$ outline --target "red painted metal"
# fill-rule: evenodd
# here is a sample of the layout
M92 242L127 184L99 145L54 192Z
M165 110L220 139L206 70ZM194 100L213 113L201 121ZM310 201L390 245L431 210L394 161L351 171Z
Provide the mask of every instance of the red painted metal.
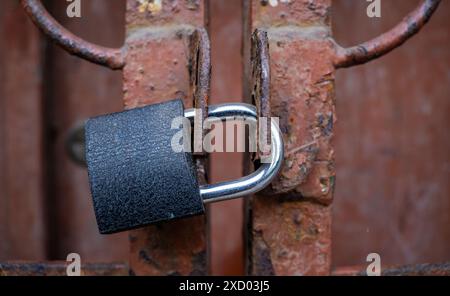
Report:
M16 1L0 1L0 30L1 34L0 49L0 176L0 260L45 260L47 255L45 239L47 235L45 219L46 195L44 183L44 175L45 161L44 156L43 125L44 117L41 112L44 99L42 95L43 85L43 79L39 74L44 63L42 57L41 51L43 44L38 31L32 26Z
M334 82L334 69L364 63L388 53L419 31L439 5L440 0L426 0L402 22L389 32L361 45L344 49L331 40L330 17L331 0L319 0L312 3L284 1L273 7L270 1L246 0L246 30L244 52L246 62L244 79L247 101L252 101L252 95L260 113L280 117L280 126L284 134L286 146L286 160L281 174L266 192L253 197L248 206L248 272L254 274L330 274L331 224L331 208L335 175L332 139L335 119ZM96 46L74 36L57 23L47 14L40 1L22 0L23 6L40 28L68 51L93 62L124 71L124 100L126 108L132 108L176 97L184 98L187 107L199 106L205 110L209 91L209 50L201 40L206 41L206 32L200 28L206 25L207 5L202 1L174 1L159 6L147 1L127 0L127 38L123 49L110 49ZM206 228L204 218L199 217L131 232L131 274L206 274ZM199 172L204 172L205 161L198 158ZM270 76L262 75L261 69L269 69ZM255 38L249 38L256 28Z
M337 184L333 206L333 266L348 266L365 264L366 255L375 252L380 254L382 266L399 266L412 264L445 262L449 260L450 232L450 191L449 174L443 169L450 166L450 138L447 133L450 122L450 77L446 75L450 66L450 20L447 13L450 9L450 1L442 1L432 19L417 36L383 58L368 64L338 71L336 75L336 93L338 120L335 143ZM344 0L333 2L333 13L337 16L333 28L334 38L343 44L349 45L388 30L414 6L413 1L382 1L382 19L369 19L366 14L367 3L363 1Z

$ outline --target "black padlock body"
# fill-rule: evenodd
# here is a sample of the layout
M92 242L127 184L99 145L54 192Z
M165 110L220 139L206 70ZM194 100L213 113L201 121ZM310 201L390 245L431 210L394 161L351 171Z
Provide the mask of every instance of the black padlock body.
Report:
M85 127L86 139L86 155L90 185L99 231L104 234L127 230L162 221L185 217L204 213L204 206L201 198L191 153L181 152L175 153L171 145L172 137L181 129L171 129L172 119L185 115L182 100L175 100L167 102L98 117L88 120Z

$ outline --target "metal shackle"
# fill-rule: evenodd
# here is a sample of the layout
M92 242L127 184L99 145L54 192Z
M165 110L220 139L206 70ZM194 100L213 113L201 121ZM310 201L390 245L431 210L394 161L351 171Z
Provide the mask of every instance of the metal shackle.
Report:
M284 154L283 139L277 124L272 119L271 124L271 152L257 170L246 176L235 180L200 186L200 195L205 204L225 200L237 198L255 193L266 187L274 178L278 173L282 165ZM206 121L232 120L242 118L256 122L257 118L257 114L256 107L252 105L243 103L230 103L226 104L216 105L209 106ZM195 116L195 109L187 109L184 114L187 119L193 120Z

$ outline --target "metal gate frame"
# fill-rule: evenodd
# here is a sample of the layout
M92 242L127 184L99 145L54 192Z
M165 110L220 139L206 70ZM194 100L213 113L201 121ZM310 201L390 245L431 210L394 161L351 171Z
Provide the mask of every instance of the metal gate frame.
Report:
M285 139L285 165L279 178L264 192L247 200L247 273L255 275L300 275L361 274L358 270L331 272L331 208L335 175L332 139L335 119L334 74L336 69L362 64L382 56L405 42L425 25L439 5L440 0L425 0L400 23L388 32L372 40L350 48L342 48L331 37L331 0L319 0L312 2L283 2L274 8L267 0L244 0L245 21L244 48L244 94L247 101L256 104L260 116L278 116ZM151 5L153 1L127 0L125 45L120 50L101 47L85 41L70 33L53 19L38 0L21 0L26 11L41 30L70 53L115 70L123 70L125 108L132 108L165 100L178 96L183 98L186 106L207 109L210 84L210 51L207 31L208 17L208 0L183 1L175 12L166 6ZM130 232L131 255L129 265L88 264L83 266L83 274L190 275L208 274L208 233L207 218L196 217L159 226L152 226ZM14 263L0 264L0 274L64 274L63 262L22 264ZM417 274L450 274L448 264L395 269L390 273ZM203 154L195 156L200 178L204 181L207 161ZM146 18L148 11L154 17ZM247 159L247 171L251 162Z

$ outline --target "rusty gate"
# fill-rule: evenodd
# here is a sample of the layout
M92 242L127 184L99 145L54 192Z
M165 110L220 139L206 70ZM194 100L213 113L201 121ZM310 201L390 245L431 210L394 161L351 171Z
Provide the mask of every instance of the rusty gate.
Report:
M80 253L83 259L82 272L87 275L194 275L217 274L296 275L364 274L366 256L372 252L380 253L385 266L383 274L450 274L449 260L448 193L449 142L445 131L448 115L449 28L445 13L450 3L434 0L420 1L414 10L412 3L383 0L383 18L370 20L365 14L367 3L349 0L283 1L247 0L186 0L160 1L148 0L82 1L82 19L67 18L65 1L9 0L0 2L0 61L2 68L0 75L0 164L5 168L0 175L0 261L0 274L65 274L65 256L71 252ZM206 217L195 217L108 236L98 235L91 207L85 170L69 158L67 146L80 122L90 116L162 102L177 97L182 98L186 107L195 107L207 110L209 104L234 100L256 104L259 116L278 116L285 143L285 158L281 174L265 191L254 196L211 206ZM236 177L253 169L252 158L235 153L206 155L199 152L195 160L199 177L204 182ZM424 28L423 33L384 60L342 72L336 70L363 64L385 56ZM371 40L349 47L340 46L337 41L356 44L367 39ZM28 18L49 38L43 38Z

